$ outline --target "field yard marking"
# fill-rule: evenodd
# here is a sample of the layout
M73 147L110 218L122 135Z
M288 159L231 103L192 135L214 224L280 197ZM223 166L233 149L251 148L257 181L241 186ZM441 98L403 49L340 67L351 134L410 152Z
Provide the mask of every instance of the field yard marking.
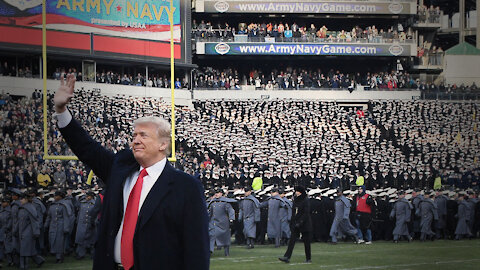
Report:
M243 262L251 262L255 260L252 259L248 259L244 260L233 260L232 262L236 263Z
M353 268L342 268L339 270L354 270L375 269L391 268L404 267L409 267L413 266L430 265L442 264L461 263L477 261L480 261L480 259L471 259L469 260L460 260L440 261L432 262L430 263L426 262L422 263L404 264L383 265L379 266L365 266ZM324 267L332 267L334 266L326 265L321 266Z
M332 254L353 253L360 253L377 252L385 249L383 248L376 249L372 249L368 248L370 249L366 249L346 250L341 250L335 251L327 250L318 252L312 252L312 255L321 255ZM427 247L430 249L438 249L463 248L480 247L480 245L465 245L461 246L433 246ZM405 246L401 248L396 248L393 250L398 251L406 250L410 250L413 248L406 248L409 246Z
M339 267L343 266L343 264L329 265L322 265L318 263L314 263L316 262L314 261L311 263L288 263L289 266L302 265L310 265L310 264L314 265L318 265L318 266L323 268L324 267ZM272 261L268 262L259 262L262 264L283 264L282 262L278 261Z

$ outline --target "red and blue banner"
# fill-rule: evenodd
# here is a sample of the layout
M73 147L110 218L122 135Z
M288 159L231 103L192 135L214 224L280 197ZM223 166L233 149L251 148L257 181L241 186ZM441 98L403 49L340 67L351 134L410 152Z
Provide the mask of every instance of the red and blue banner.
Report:
M169 13L173 13L175 58L185 60L185 56L181 54L186 41L182 39L183 18L185 10L183 0L172 0L173 9L170 8L170 1L164 0L46 0L46 14L47 44L50 50L54 48L59 48L84 51L89 54L127 54L129 58L139 56L143 57L166 58L170 57L169 43L171 39ZM0 44L20 44L26 46L41 46L42 10L42 0L0 0Z
M84 33L92 33L141 39L164 41L170 41L170 26L169 19L170 1L138 0L46 0L47 29L61 30ZM0 0L0 24L35 27L42 27L42 0ZM173 1L174 33L174 42L180 42L181 33L180 14L180 1Z

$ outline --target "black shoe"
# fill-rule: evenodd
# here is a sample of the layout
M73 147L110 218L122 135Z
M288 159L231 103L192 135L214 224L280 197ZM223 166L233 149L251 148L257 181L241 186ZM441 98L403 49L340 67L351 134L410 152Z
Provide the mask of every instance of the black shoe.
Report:
M45 262L45 260L41 261L41 262L37 264L37 268L41 268L42 266Z
M337 242L330 242L331 245L337 245Z
M392 241L396 244L400 242L397 240Z
M290 262L288 257L279 257L278 259L283 262L285 263L289 263Z
M313 262L309 259L310 260L306 260L305 263L309 264Z

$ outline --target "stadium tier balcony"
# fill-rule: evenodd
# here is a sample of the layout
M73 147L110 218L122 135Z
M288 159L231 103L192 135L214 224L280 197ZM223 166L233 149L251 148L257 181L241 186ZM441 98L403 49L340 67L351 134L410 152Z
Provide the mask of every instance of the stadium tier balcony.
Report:
M371 39L365 38L360 38L336 37L332 36L328 38L321 38L316 36L294 37L267 37L251 36L238 34L231 37L196 37L194 41L201 42L250 42L254 43L263 42L271 43L275 42L286 43L327 43L392 43L396 42L403 43L414 44L417 42L412 39L389 39L381 37L372 37Z

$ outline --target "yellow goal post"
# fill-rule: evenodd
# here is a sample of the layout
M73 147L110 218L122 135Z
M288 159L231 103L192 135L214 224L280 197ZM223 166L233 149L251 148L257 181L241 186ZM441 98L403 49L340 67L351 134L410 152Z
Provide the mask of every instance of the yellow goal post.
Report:
M43 143L44 141L43 148L44 152L43 159L48 160L77 160L79 159L75 156L50 155L48 151L48 127L47 122L48 118L47 115L48 111L47 106L47 59L46 24L46 0L43 0L42 5L42 65L43 87ZM175 147L175 91L174 68L174 44L173 17L174 13L173 6L173 0L170 1L170 9L168 13L170 25L170 65L171 81L170 85L171 89L171 149L171 156L167 159L171 162L176 162Z

